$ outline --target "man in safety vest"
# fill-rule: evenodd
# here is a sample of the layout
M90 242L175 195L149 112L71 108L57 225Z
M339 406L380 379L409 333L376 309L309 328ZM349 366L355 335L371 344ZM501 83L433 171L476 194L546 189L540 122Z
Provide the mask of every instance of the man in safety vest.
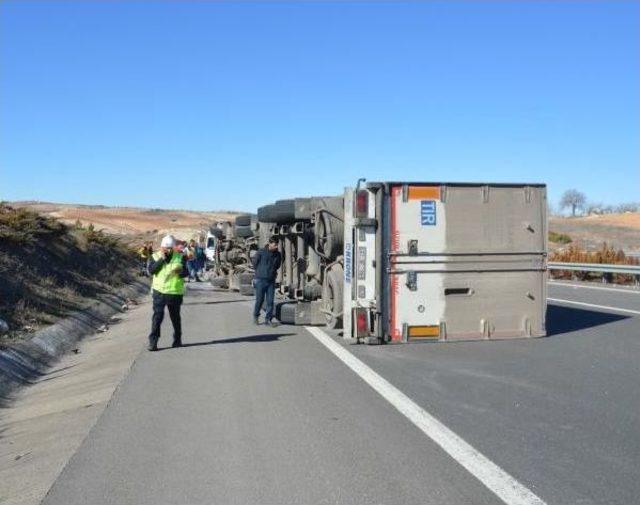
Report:
M184 277L188 276L185 257L175 249L176 241L173 236L168 235L162 238L160 250L152 255L149 267L149 272L152 276L152 290L153 308L152 325L148 349L156 352L160 333L161 324L164 317L164 308L167 307L174 331L172 348L182 346L181 337L181 323L180 308L183 300L184 288Z

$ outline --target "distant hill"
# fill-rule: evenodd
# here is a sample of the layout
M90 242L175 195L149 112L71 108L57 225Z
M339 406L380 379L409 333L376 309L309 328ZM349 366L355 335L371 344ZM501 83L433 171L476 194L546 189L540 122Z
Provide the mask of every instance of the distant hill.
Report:
M586 249L594 250L599 248L605 242L611 245L616 249L622 249L626 252L640 253L640 213L630 212L621 214L594 215L581 217L550 217L549 222L549 230L555 232L569 235L576 244Z
M47 216L54 217L67 224L74 225L78 220L84 225L93 224L96 229L101 229L108 233L121 236L127 239L154 239L161 235L171 233L182 239L188 239L195 236L208 227L211 222L219 220L228 220L233 218L240 212L228 211L215 211L209 212L185 210L157 209L129 207L112 207L97 205L63 204L47 202L23 201L9 202L14 207L26 208Z

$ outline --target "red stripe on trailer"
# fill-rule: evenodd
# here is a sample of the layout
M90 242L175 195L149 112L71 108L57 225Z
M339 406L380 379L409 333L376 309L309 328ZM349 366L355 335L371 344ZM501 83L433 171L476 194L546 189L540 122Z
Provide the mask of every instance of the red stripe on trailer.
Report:
M390 303L390 335L392 341L401 341L401 334L397 326L397 298L399 291L399 284L397 275L392 274L390 281L391 290ZM400 241L399 232L397 226L397 203L400 197L401 187L395 186L391 188L391 214L390 218L391 234L391 246L392 252L399 252L400 246ZM390 268L394 269L395 255L390 255Z

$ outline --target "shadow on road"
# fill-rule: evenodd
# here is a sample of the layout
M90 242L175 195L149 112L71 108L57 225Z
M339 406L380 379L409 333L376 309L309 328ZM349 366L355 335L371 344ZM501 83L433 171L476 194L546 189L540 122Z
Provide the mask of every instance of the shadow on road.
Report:
M288 336L295 335L295 333L276 333L272 334L260 334L237 337L200 342L186 343L182 345L183 348L190 347L211 345L253 342L271 342L280 340L280 338Z
M554 336L562 334L585 329L614 322L629 318L630 316L601 312L571 307L549 304L547 311L547 332L548 336Z
M183 304L184 306L199 305L211 305L242 302L247 301L252 299L248 297L246 298L241 299L223 300L218 300L202 302L184 302Z

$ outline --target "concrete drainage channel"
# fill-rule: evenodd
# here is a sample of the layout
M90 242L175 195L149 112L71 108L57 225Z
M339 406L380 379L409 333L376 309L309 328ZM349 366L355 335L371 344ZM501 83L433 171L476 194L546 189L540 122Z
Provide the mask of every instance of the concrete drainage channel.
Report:
M87 308L75 312L54 324L36 332L28 339L0 349L0 400L6 401L18 387L31 383L58 360L63 354L74 349L77 343L85 337L96 332L115 314L126 310L128 300L135 300L149 291L149 285L145 282L137 281L122 289L116 294L102 295Z

